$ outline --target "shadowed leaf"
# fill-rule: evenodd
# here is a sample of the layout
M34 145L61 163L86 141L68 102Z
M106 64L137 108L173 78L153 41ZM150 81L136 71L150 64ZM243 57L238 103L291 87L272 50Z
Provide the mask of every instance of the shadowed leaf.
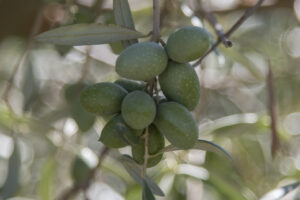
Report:
M117 41L133 39L143 37L145 36L143 34L132 29L116 25L92 24L76 24L57 28L43 33L37 36L36 38L38 41L47 42L64 45L85 45L104 44Z

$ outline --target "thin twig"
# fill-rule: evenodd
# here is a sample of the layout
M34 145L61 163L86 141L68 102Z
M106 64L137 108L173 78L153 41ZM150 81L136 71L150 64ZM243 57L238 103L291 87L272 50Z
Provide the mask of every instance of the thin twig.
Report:
M170 0L165 0L163 6L161 10L160 17L160 27L161 29L164 25L164 22L167 15L168 15L170 7Z
M145 147L144 152L144 161L142 170L142 174L141 174L143 179L144 179L146 172L148 161L149 154L148 151L148 142L149 132L149 128L147 127L145 131L144 138L144 143Z
M272 141L271 148L272 156L274 157L277 151L279 150L280 146L279 138L277 128L277 119L276 100L274 94L274 87L273 80L273 76L270 64L269 63L269 67L267 77L266 79L268 91L268 96L269 112L271 119L271 135Z
M239 19L225 34L225 35L228 39L243 23L256 11L256 9L260 7L264 1L265 0L260 0L252 7L247 9L244 13ZM215 50L222 41L222 40L223 39L218 37L218 40L212 46L205 54L205 55L200 58L197 62L193 64L193 67L195 67L199 65L205 57L211 53L211 52Z
M208 21L215 31L218 37L222 41L226 48L227 47L232 47L232 43L225 34L222 26L217 20L214 15L210 12L208 12L204 9L201 7L197 13L196 11L196 16L205 18Z
M71 197L75 196L80 190L86 191L89 187L94 178L95 178L97 170L101 167L104 159L108 153L109 152L109 148L105 147L104 148L99 155L99 158L97 166L94 168L92 170L89 175L87 179L84 183L79 185L77 184L73 185L71 188L64 192L61 196L56 199L58 200L66 200L71 199Z
M88 73L89 68L89 64L90 60L91 59L90 54L92 50L92 46L88 46L86 50L86 58L84 63L82 67L80 80L79 80L80 82L84 81L84 80Z
M160 13L159 0L153 0L153 32L152 36L151 41L158 42L160 37Z

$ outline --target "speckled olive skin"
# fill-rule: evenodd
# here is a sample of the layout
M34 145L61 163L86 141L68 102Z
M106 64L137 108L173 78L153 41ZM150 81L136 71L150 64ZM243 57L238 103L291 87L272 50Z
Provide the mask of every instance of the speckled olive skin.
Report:
M114 82L114 83L119 85L125 89L129 92L131 92L137 90L143 90L145 88L146 84L145 82L129 80L127 79L119 79Z
M153 155L157 153L164 148L165 144L164 138L163 136L154 125L150 125L152 126L149 126L148 148L148 151L149 155ZM132 146L132 155L134 160L139 164L143 164L144 162L144 155L145 149L144 140L140 140L140 143ZM162 158L163 155L161 154L159 155L148 159L148 162L147 167L152 167L159 163Z
M134 130L127 126L123 119L121 115L116 115L105 125L101 133L100 139L98 140L108 147L113 148L119 148L127 146L129 144L135 144L139 143L139 138L138 136L142 134L142 130Z
M175 32L170 35L167 41L166 49L167 51L168 56L173 60L180 63L183 63L195 60L203 56L210 46L210 42L209 35L203 28L192 26L188 26L181 28Z
M156 111L156 107L155 102L152 97L151 97L146 93L142 91L136 91L129 93L124 99L122 103L121 112L123 117L125 121L131 128L136 129L143 129L145 128L153 122L155 117Z
M116 62L116 72L121 76L129 79L138 80L149 80L153 78L163 72L167 65L168 58L166 53L163 47L156 43L152 42L140 42L142 43L137 43L129 47L122 52L118 58Z
M185 106L190 110L194 110L198 103L200 99L200 85L198 77L195 71L192 66L188 63L182 64L173 62L169 62L167 69L159 76L159 82L162 90L165 96L171 101L175 101Z
M154 124L163 135L168 139L170 143L179 148L184 149L188 149L193 147L198 137L198 127L196 122L191 113L182 105L178 103L174 102L167 102L158 105L157 115Z
M128 93L125 89L118 85L113 83L105 82L101 82L103 83L98 83L87 87L83 90L80 96L80 102L81 104L88 112L96 114L104 115L108 115L118 113L121 109L121 104L123 99Z

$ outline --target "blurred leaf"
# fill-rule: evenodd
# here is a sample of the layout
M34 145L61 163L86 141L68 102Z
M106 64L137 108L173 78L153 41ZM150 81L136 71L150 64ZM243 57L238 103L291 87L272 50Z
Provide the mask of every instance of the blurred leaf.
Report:
M1 197L4 199L6 199L14 196L18 188L19 182L19 176L21 164L21 161L19 149L18 145L17 140L14 140L14 148L11 157L9 158L8 169L7 177L5 182L1 190Z
M135 30L135 28L131 12L129 5L128 0L113 0L113 7L115 20L116 24L129 28ZM127 47L133 44L138 42L137 38L132 40L130 40L122 41L122 42L125 47Z
M292 184L284 186L283 187L272 190L261 197L260 200L279 200L286 195L291 191L298 187L300 184L300 182L297 182Z
M201 134L208 134L216 131L217 130L221 130L217 132L222 132L222 129L229 127L235 126L243 124L247 125L251 125L255 124L259 122L259 117L257 114L253 113L245 113L241 114L237 114L231 115L217 119L211 122L212 121L202 124L200 130Z
M33 100L37 97L38 93L38 84L34 73L33 66L31 61L29 61L29 63L24 74L24 80L23 84L22 91L24 98L23 110L27 112L30 106L33 102Z
M234 160L230 154L224 149L220 146L212 142L204 140L198 140L194 146L190 149L195 149L207 151L214 152L230 160L230 161L234 161ZM169 151L183 150L171 144L172 145L170 145L166 147L158 153L171 152Z
M89 166L89 165L82 157L77 155L74 159L72 165L71 173L74 183L80 185L85 183L85 182L88 178L92 170L91 166Z
M139 165L137 165L135 161L129 156L128 155L124 155L120 157L120 160L126 170L132 177L138 183L142 186L143 186L143 181L145 181L149 187L152 192L156 195L160 196L164 196L164 194L163 192L156 183L151 180L148 176L145 176L145 180L141 177L141 173L142 171Z
M145 180L143 184L143 188L142 199L145 200L155 200L155 198L147 183L146 182Z
M36 38L38 41L64 45L87 45L104 44L117 41L124 40L139 38L145 36L143 34L134 30L116 25L90 24L76 24L74 25L70 25L62 27L56 28L38 35Z
M41 176L40 181L38 185L38 190L39 196L41 200L52 200L54 197L53 185L54 181L55 169L55 161L53 157L49 157L44 164L41 171Z

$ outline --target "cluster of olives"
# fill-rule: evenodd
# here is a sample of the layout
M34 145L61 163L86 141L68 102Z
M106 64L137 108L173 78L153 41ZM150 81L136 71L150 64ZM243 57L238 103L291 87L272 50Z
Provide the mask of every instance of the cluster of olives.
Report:
M198 136L198 126L191 113L197 105L200 98L200 87L198 78L193 68L188 62L201 57L208 49L210 45L208 33L203 29L198 27L188 26L180 29L169 36L165 49L159 43L149 42L143 42L132 45L124 50L119 56L116 62L116 72L123 78L112 83L108 82L98 83L87 87L81 92L80 99L81 104L88 112L105 116L113 116L104 127L100 137L100 141L110 148L119 148L131 145L133 159L139 164L144 163L145 143L144 133L147 128L148 132L148 151L150 156L147 162L149 168L155 165L162 159L162 154L156 154L164 148L165 144L164 135L170 143L181 149L188 149L194 146ZM149 81L157 77L163 95L152 96L148 89Z

